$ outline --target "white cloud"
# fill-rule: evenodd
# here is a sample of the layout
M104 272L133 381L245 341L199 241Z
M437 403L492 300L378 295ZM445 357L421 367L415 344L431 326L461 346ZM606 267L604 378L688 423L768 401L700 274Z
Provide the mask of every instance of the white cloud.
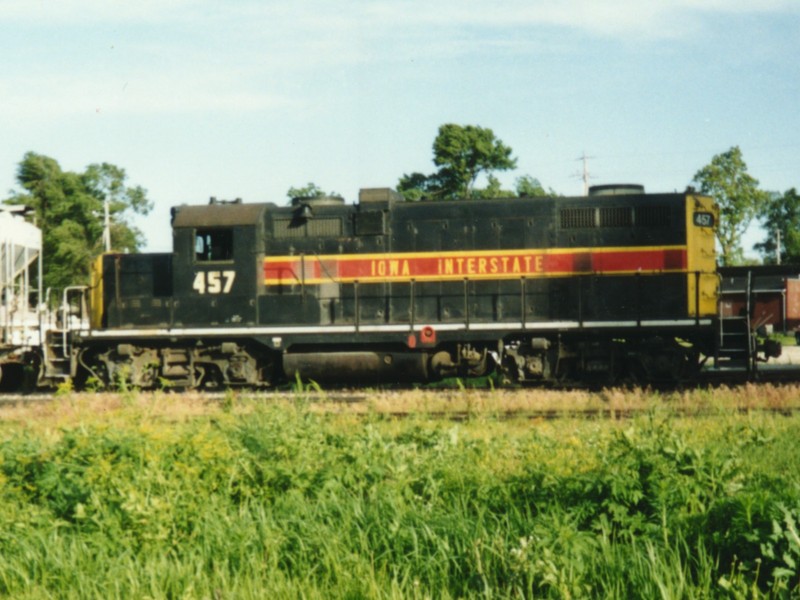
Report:
M16 43L39 36L31 45L35 63L17 66L12 59L0 71L0 118L12 119L22 115L53 117L97 111L104 113L172 113L192 111L261 111L289 106L292 86L302 82L305 91L316 75L339 66L353 67L363 63L451 57L498 47L505 53L536 54L544 42L536 36L537 27L552 27L629 40L670 38L697 33L712 14L777 13L800 14L800 1L787 0L509 0L496 4L475 0L384 0L368 2L348 0L280 2L248 0L224 3L208 0L65 0L0 0L0 23L11 22L21 32ZM48 25L64 31L50 44L39 28Z
M58 119L71 115L119 115L161 113L183 114L210 111L242 112L275 109L289 106L289 101L277 92L248 90L246 86L226 80L213 72L187 74L142 74L126 80L92 77L55 76L46 79L34 78L17 80L11 83L0 81L0 96L3 108L0 120L26 118L41 120Z
M468 25L498 27L554 25L607 34L650 32L675 28L681 19L689 19L692 15L714 13L759 14L783 12L800 15L800 4L795 0L511 0L494 4L479 0L316 0L289 2L273 0L243 0L225 3L209 0L62 0L56 2L42 0L0 0L0 21L22 21L32 23L97 23L164 22L187 23L201 21L210 27L221 21L245 18L249 25L280 32L287 29L316 30L328 36L340 33L369 33L369 26L384 30L412 26L451 26Z
M479 0L441 0L437 2L407 0L371 4L372 10L366 12L367 16L388 23L410 25L414 23L425 25L446 26L467 25L504 28L513 28L548 25L570 28L605 35L631 35L637 37L644 35L671 36L687 30L696 17L713 13L760 14L782 12L800 15L800 4L795 0L557 0L515 0L494 4Z
M131 1L109 0L60 0L56 2L49 0L0 0L0 22L6 21L50 23L90 23L98 21L120 23L135 21L148 21L178 15L178 11L189 10L198 3L188 0L139 0Z

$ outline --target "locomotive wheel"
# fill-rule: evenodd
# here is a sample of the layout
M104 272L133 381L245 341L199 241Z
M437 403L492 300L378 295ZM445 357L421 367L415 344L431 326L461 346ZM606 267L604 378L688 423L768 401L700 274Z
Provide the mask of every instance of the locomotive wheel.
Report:
M692 378L696 376L700 367L699 354L694 348L682 345L674 340L659 340L647 340L631 351L627 363L627 376L634 384L645 384L658 383L675 384Z
M224 376L218 367L214 364L204 364L202 365L196 365L197 373L196 379L198 382L198 387L208 390L216 390L221 389L224 385Z
M100 359L98 353L86 348L79 356L79 367L74 382L75 388L81 390L106 390L110 389L110 379L107 367L104 361Z
M23 386L24 380L24 365L17 363L6 363L0 366L0 391L7 392L12 392L20 390Z

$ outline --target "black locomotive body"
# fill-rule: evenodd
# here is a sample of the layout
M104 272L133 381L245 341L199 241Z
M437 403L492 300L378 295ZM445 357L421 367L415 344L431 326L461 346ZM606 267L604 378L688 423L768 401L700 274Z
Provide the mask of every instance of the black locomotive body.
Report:
M362 383L429 381L449 376L480 376L498 370L510 379L522 381L597 381L677 379L691 375L704 355L714 353L718 285L712 232L718 214L711 199L690 193L602 195L570 198L526 198L409 203L389 189L362 189L358 204L348 205L339 198L298 199L290 206L213 202L205 206L181 206L173 209L173 253L135 255L107 254L97 259L90 296L91 325L72 334L72 375L108 381L123 377L142 387L168 382L183 386L270 385L295 378Z

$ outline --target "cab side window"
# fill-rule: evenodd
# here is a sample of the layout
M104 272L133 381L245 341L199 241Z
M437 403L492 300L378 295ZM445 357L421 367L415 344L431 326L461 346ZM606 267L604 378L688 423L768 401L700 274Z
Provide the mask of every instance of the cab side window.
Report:
M231 229L197 229L195 236L195 262L228 261L233 261L233 233Z

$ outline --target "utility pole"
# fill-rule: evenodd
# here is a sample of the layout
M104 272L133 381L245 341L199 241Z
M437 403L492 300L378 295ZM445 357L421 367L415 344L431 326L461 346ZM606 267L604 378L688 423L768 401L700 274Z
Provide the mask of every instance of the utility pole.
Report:
M104 219L103 240L104 244L105 252L111 252L110 214L109 199L107 195L104 200Z
M778 228L776 231L776 264L779 265L781 264L781 232Z
M594 156L587 156L585 150L580 157L575 160L582 161L582 170L575 174L574 177L582 179L583 183L583 195L588 197L589 189L589 180L591 177L589 173L587 160L595 158Z

